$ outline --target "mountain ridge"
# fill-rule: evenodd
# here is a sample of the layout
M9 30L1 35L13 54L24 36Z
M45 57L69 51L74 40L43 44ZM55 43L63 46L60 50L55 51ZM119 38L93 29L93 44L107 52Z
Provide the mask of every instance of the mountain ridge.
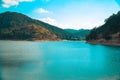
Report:
M73 29L63 29L68 32L81 39L81 40L85 40L86 37L90 32L92 30L88 29L81 29L77 30Z
M64 40L64 39L68 40L72 40L77 39L75 36L70 33L65 31L62 29L57 27L41 21L34 19L31 18L21 13L15 12L3 12L5 13L0 13L0 39L11 39L20 40L18 39L23 40Z
M94 28L86 38L86 39L89 43L93 43L98 44L98 43L108 45L119 45L120 47L120 11L116 14L114 14L110 16L110 17L105 20L105 24L102 24L104 25L97 27L99 28Z

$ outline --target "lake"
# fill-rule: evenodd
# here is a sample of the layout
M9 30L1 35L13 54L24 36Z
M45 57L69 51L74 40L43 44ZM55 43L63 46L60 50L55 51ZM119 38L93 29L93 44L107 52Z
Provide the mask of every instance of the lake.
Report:
M120 47L111 46L95 45L89 44L85 42L76 41L76 42L69 41L63 42L41 42L13 41L0 41L0 80L120 80Z

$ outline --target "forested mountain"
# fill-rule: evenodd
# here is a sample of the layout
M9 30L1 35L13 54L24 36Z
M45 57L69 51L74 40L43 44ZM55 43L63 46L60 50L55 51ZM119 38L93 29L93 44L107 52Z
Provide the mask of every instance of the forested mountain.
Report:
M86 37L90 32L90 30L88 29L81 29L77 30L73 29L63 29L68 32L81 39L85 39Z
M76 37L68 32L64 31L64 30L57 27L43 22L38 20L33 19L23 14L15 12L4 12L6 13L1 13L0 16L0 39L7 39L22 40L59 40L63 39L72 40L77 39Z
M104 42L102 43L107 42L116 43L120 43L120 11L116 14L114 14L105 20L105 24L104 24L101 26L97 28L94 28L91 32L87 37L86 39L87 41L91 41Z

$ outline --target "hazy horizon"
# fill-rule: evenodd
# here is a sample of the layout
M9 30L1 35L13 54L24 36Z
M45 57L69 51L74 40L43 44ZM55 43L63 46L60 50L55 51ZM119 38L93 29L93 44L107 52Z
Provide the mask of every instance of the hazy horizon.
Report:
M22 13L31 17L31 18L38 19L45 22L49 23L49 24L57 26L64 29L69 29L67 28L73 29L77 29L75 30L82 29L91 29L95 27L97 27L103 24L104 24L104 20L114 13L116 14L120 9L120 1L118 0L110 0L112 1L106 0L102 1L98 0L1 0L0 3L0 13L7 11L18 12Z

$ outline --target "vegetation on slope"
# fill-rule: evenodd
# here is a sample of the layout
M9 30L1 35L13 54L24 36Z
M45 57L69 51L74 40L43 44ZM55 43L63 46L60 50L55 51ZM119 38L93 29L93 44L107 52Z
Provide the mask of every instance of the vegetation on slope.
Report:
M84 40L86 37L90 32L90 30L86 29L75 30L73 29L63 29L66 31L72 34L82 40Z
M0 39L11 39L20 40L18 39L23 40L34 40L32 39L39 40L57 40L61 39L74 40L76 37L73 35L67 32L62 29L59 28L55 26L49 25L51 24L44 23L44 22L33 19L23 14L15 12L4 12L6 13L1 13L0 16Z
M113 42L120 43L120 12L116 13L118 14L114 14L107 19L105 20L105 24L104 24L101 26L97 28L94 28L91 32L86 38L87 41L98 40L101 42L107 42L108 41Z

